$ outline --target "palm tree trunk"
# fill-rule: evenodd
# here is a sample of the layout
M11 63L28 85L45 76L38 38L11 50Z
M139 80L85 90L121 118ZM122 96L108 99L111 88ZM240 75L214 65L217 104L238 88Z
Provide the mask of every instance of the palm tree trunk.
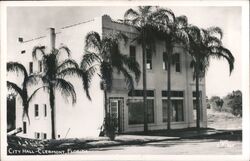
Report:
M55 129L55 95L54 90L52 85L49 85L49 97L50 101L51 113L51 138L54 139L56 138Z
M200 103L199 99L200 101L199 96L199 75L198 66L196 63L195 67L196 73L195 71L196 75L195 73L196 81L196 117L197 115L196 121L196 125L199 130L200 126Z
M167 129L170 130L171 128L171 53L172 51L168 49L170 48L168 43L169 42L165 41L165 45L167 54L168 54L167 67L167 94L168 92L167 99L167 112L168 110L167 117Z
M147 85L146 80L147 82L146 77L146 57L147 59L146 54L146 48L145 41L143 40L142 43L142 47L143 63L143 97L144 113L144 133L147 133L148 129L148 123L147 125L148 119L148 115L147 100ZM145 36L143 31L143 37L144 40L144 35Z
M104 107L105 105L104 110L105 117L107 120L108 108L107 105L108 107L107 100L108 102L107 97L107 92L104 88Z

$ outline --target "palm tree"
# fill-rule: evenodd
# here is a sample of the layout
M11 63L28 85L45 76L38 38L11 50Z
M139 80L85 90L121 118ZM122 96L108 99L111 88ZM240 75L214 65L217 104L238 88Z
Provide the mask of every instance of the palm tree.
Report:
M157 10L154 14L154 20L156 21L158 33L161 40L165 41L165 47L167 55L167 90L168 95L167 110L168 112L167 129L171 129L171 111L171 64L175 64L175 55L173 55L173 50L176 44L182 44L186 48L189 42L188 35L186 32L188 21L187 17L183 15L181 16L176 17L174 13L171 10L167 8L157 8Z
M156 38L155 31L155 23L154 19L155 9L157 7L147 6L138 6L137 10L135 10L131 8L126 11L124 15L124 22L131 25L137 29L138 33L137 37L135 39L140 45L141 43L142 51L142 61L143 67L142 65L143 81L143 92L144 112L144 132L148 132L148 123L147 125L148 119L147 96L147 86L146 65L146 51L148 47L151 51L155 51L155 42Z
M68 81L64 79L65 76L70 75L76 75L81 78L82 78L83 82L83 87L85 90L88 98L90 98L88 91L88 78L87 74L81 70L79 70L79 66L78 65L74 60L69 58L70 57L70 51L67 47L63 46L58 49L53 48L50 53L46 54L41 46L35 46L32 53L33 58L36 60L38 59L38 54L41 54L42 58L42 63L44 67L44 73L41 75L43 83L44 84L46 85L46 91L47 91L49 95L49 99L51 110L52 139L56 139L55 128L55 91L58 90L60 91L66 102L68 102L68 97L71 97L72 101L72 105L76 103L76 94L74 88L74 86ZM63 61L59 61L59 58L62 53L62 52L67 54L68 58L69 59L67 59Z
M21 87L15 83L10 81L7 81L7 85L8 89L13 90L19 95L22 100L23 110L23 112L22 117L24 118L26 114L27 119L28 117L28 121L30 124L29 112L28 114L29 107L29 103L31 102L35 95L39 90L40 89L45 87L43 86L38 88L31 93L33 94L28 95L28 90L27 88L32 85L37 83L37 76L33 74L29 75L28 74L25 67L21 64L17 62L8 62L7 65L7 71L9 72L13 72L22 73L23 79L22 83L22 87Z
M132 58L122 54L119 49L119 41L122 40L127 41L127 37L120 33L116 33L104 35L102 39L97 32L92 31L86 35L85 44L85 53L81 61L81 68L86 69L89 67L99 69L100 72L98 74L101 79L101 86L104 92L104 101L105 118L109 117L108 116L108 112L107 92L110 92L112 90L113 74L115 70L120 74L120 73L124 76L126 84L129 89L134 89L134 83L133 78L129 72L130 71L134 72L136 82L138 82L140 78L140 68L138 63ZM94 69L90 71L95 71Z
M187 30L188 32L190 41L189 52L193 58L190 65L194 68L194 78L196 82L196 110L197 114L196 125L199 130L200 126L200 104L199 79L205 76L205 74L208 69L210 62L210 58L214 58L214 57L219 59L224 58L226 59L229 65L229 69L230 75L234 67L234 57L230 51L222 45L222 42L221 42L223 34L222 30L218 27L211 27L206 30L193 25L190 25Z

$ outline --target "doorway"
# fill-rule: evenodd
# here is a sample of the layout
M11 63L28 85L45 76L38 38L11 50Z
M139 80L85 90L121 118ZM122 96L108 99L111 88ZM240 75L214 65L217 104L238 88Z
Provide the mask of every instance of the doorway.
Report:
M124 98L120 97L110 97L109 100L109 107L110 115L116 118L117 118L117 133L122 133L124 130L124 121L123 117L124 111Z

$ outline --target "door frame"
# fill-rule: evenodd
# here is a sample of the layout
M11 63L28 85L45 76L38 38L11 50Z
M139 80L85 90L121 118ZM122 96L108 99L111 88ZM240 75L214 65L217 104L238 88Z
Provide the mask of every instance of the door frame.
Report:
M113 101L117 101L118 103L118 108L117 106L118 110L118 133L122 133L124 130L124 97L109 97L109 110L111 114L111 102Z

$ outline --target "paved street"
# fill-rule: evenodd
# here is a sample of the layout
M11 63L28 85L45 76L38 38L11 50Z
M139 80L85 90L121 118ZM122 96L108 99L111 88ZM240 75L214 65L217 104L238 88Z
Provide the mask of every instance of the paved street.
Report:
M121 146L117 146L102 148L97 148L91 149L88 151L74 152L70 154L82 154L80 155L86 154L90 155L101 154L133 154L138 155L143 154L154 155L152 154L171 155L185 155L192 154L197 155L201 154L222 155L228 154L233 155L241 154L241 150L242 144L240 141L230 141L226 140L208 139L182 139L184 140L164 141L144 144L142 145Z

